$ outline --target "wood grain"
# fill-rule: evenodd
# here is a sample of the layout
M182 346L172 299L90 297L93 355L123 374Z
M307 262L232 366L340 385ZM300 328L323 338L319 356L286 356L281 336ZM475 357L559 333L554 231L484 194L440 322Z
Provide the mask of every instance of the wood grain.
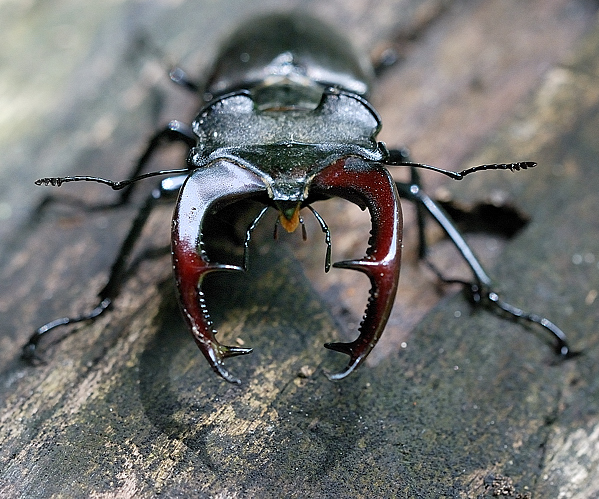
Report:
M243 497L491 497L495 490L522 497L595 497L599 492L597 333L599 275L597 142L599 91L599 33L592 4L582 1L488 1L266 2L260 8L249 2L120 2L88 6L64 0L53 8L2 6L0 16L20 29L8 32L22 49L4 74L24 103L19 121L3 122L0 216L4 216L0 244L0 497L13 497ZM350 34L358 46L370 51L395 43L404 59L381 77L372 99L383 117L385 142L410 146L416 160L454 169L483 162L535 159L540 165L531 172L481 174L457 185L426 176L431 193L442 188L467 201L497 197L511 201L532 218L524 232L505 244L484 236L476 248L499 247L485 260L506 299L550 317L564 329L583 356L557 364L544 335L481 310L474 313L461 295L441 293L409 255L415 239L408 227L401 287L393 317L369 364L341 383L329 383L320 371L342 367L346 358L322 348L322 343L352 334L366 302L366 284L340 269L335 276L321 277L325 246L317 226L310 234L307 249L296 251L268 239L252 248L250 273L209 282L211 306L224 342L237 342L256 349L252 355L227 361L232 371L245 382L239 387L227 385L210 371L183 325L174 299L168 255L138 260L113 311L62 340L60 333L43 345L46 364L33 368L19 361L19 349L36 326L58 315L81 311L93 304L136 208L87 212L67 203L52 203L40 214L34 210L43 195L29 186L40 176L76 173L122 178L152 131L172 118L191 120L195 99L169 86L154 52L138 48L140 33L198 76L208 64L220 38L240 20L264 8L289 6L308 9ZM333 231L334 260L360 255L366 244L369 220L347 222L353 213L340 204L322 210ZM168 243L170 205L153 215L136 256ZM83 199L90 205L113 199L102 186L76 185L51 192ZM157 157L154 165L177 164L183 152L175 149ZM452 265L441 244L433 250ZM33 105L36 91L42 95L43 107Z

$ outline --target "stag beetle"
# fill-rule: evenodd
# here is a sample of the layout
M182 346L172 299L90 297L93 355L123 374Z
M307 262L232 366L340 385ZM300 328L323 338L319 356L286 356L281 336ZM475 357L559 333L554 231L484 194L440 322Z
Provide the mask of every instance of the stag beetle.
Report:
M458 281L466 287L473 301L542 327L553 336L559 356L571 355L564 333L548 319L521 310L499 299L486 272L441 206L423 191L416 168L433 170L458 180L473 172L484 170L520 170L537 166L531 162L480 165L457 173L410 161L405 149L390 150L376 139L382 121L367 99L374 67L350 49L350 42L316 19L300 14L275 14L246 23L224 45L204 86L196 83L180 69L171 71L171 80L204 96L204 105L190 127L175 120L153 137L129 178L121 182L86 176L40 178L35 184L59 186L70 181L94 181L121 191L121 203L128 202L134 183L148 177L170 175L156 187L141 208L114 264L107 284L99 294L99 303L93 310L78 317L63 317L39 327L24 347L24 356L34 360L39 339L55 327L96 318L109 308L118 294L127 260L154 205L166 195L179 193L172 221L172 260L180 307L193 338L215 372L231 383L240 383L224 366L224 358L251 353L251 349L219 344L206 306L202 285L205 276L211 272L240 271L247 269L249 243L252 231L269 207L277 210L279 224L290 233L301 225L300 210L307 207L315 216L326 238L325 272L331 268L331 235L325 222L310 204L338 196L369 210L373 230L363 259L337 262L332 266L366 273L371 283L370 298L355 341L327 343L326 348L347 354L350 359L345 371L326 375L332 380L340 380L355 370L375 347L390 315L398 285L402 243L402 218L399 195L419 206L421 228L425 211L442 227L473 272L473 282ZM210 262L205 252L204 229L207 218L220 209L249 198L265 205L246 232L242 265L227 265ZM141 173L155 150L168 142L184 142L189 148L186 168ZM412 170L410 183L394 182L386 167L407 166ZM426 258L424 237L421 230L420 253Z

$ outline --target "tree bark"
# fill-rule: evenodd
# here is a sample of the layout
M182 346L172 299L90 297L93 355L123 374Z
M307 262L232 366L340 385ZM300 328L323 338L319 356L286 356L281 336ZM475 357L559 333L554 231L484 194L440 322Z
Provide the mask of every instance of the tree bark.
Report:
M58 333L42 343L43 366L31 367L19 360L20 349L35 328L56 316L79 313L93 306L143 193L128 208L88 210L84 208L115 199L99 185L73 185L49 192L59 199L35 208L42 196L29 187L37 177L65 174L95 174L121 180L151 133L170 119L193 120L198 100L157 81L164 65L153 46L195 68L207 68L219 38L258 7L230 2L180 2L168 7L130 2L84 11L93 29L84 24L76 3L28 20L26 12L11 11L16 25L29 27L17 40L31 48L20 53L43 54L46 32L80 37L76 64L64 57L64 83L51 73L37 88L49 107L25 112L38 127L15 127L1 145L10 166L2 171L3 207L10 206L0 243L1 378L0 497L154 497L395 497L595 497L599 492L598 306L599 274L599 176L596 171L599 92L599 30L593 8L584 2L425 2L388 0L371 6L361 2L276 2L276 6L305 7L349 34L362 49L396 46L403 58L377 82L373 100L384 121L383 139L391 146L410 145L414 160L454 169L496 161L536 160L540 165L532 171L481 173L456 184L426 174L425 182L430 193L445 191L465 202L500 198L531 217L527 227L507 243L486 235L472 240L507 301L550 318L566 332L580 356L560 363L543 332L472 307L461 294L442 288L414 260L413 212L406 208L406 254L395 311L368 364L340 383L328 382L321 370L340 370L347 358L323 348L323 343L353 336L366 302L367 282L339 269L323 276L324 244L316 224L303 250L269 240L270 226L254 237L248 274L216 276L207 283L207 295L222 343L254 347L252 355L227 359L227 365L244 383L230 386L211 371L182 323L174 296L169 255L153 251L168 244L171 205L153 214L115 307L95 322L78 325L76 334ZM334 202L320 210L333 230L334 260L362 256L368 238L369 220L348 221L353 212ZM183 153L175 147L156 158L155 169L181 165ZM443 240L432 248L438 261L459 264Z

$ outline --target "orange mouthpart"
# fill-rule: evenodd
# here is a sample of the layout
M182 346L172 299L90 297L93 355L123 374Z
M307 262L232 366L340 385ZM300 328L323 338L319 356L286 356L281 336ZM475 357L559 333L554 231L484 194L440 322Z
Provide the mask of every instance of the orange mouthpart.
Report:
M300 219L299 214L300 208L299 203L295 208L293 212L290 210L284 213L281 211L279 216L279 220L283 228L289 233L293 233L300 223Z

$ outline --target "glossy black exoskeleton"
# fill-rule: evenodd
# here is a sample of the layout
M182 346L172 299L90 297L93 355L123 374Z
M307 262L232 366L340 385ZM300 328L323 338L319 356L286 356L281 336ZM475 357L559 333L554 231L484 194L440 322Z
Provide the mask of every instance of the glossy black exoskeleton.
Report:
M316 19L303 15L276 14L247 22L224 46L205 85L198 85L179 69L171 73L172 80L204 95L205 104L190 127L175 120L153 137L128 180L117 182L97 177L42 178L36 184L57 186L71 181L95 181L122 191L121 202L128 201L134 182L151 176L170 175L154 190L140 210L114 264L108 282L99 295L99 304L90 312L77 317L60 318L39 328L24 347L24 356L34 358L38 342L45 333L59 326L95 318L107 310L119 293L126 262L151 211L159 199L171 193L179 193L172 224L172 259L180 306L191 334L213 369L228 382L240 382L225 369L224 358L249 353L252 349L221 345L207 311L201 284L207 273L244 270L247 265L247 249L252 231L268 207L278 210L278 222L290 233L300 225L300 209L309 208L317 219L327 239L326 271L330 268L330 233L325 221L311 206L312 202L340 196L371 212L372 232L365 258L334 263L333 267L359 270L371 280L370 297L357 339L349 343L328 343L325 347L350 355L347 369L328 378L342 379L356 369L373 349L383 331L393 305L399 278L402 230L402 219L399 196L416 203L422 216L426 211L446 232L473 272L473 282L462 282L475 302L509 313L512 317L538 324L554 336L557 352L565 357L570 352L563 332L549 320L504 303L493 290L491 280L442 208L422 190L416 168L432 169L458 180L475 171L490 169L520 170L536 166L530 162L483 165L457 173L410 162L404 150L389 150L375 139L382 125L379 116L367 100L373 73L372 66L353 52L347 40ZM237 266L210 262L205 254L203 229L210 214L236 202L249 199L263 203L264 207L247 231L243 265ZM190 147L186 168L142 173L149 158L162 143L180 141ZM405 184L393 181L386 166L410 166L413 180ZM424 236L420 236L420 256L427 257Z

